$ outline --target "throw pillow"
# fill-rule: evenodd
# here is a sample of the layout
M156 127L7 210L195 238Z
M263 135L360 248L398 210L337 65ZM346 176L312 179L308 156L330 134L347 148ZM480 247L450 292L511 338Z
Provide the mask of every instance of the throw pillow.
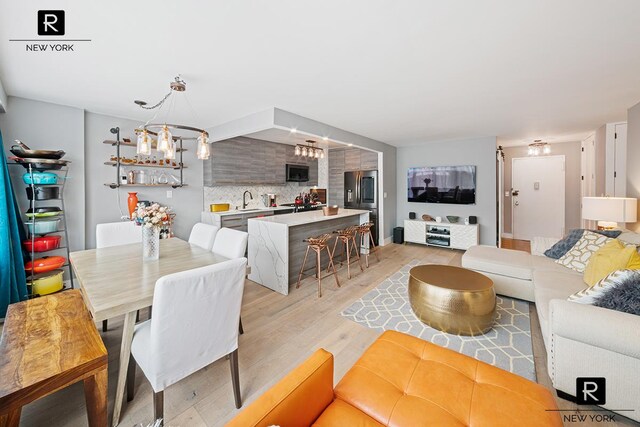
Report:
M567 253L580 239L583 235L585 231L590 231L607 236L607 237L616 238L623 232L620 230L596 230L574 229L569 232L565 237L543 253L544 255L553 259L558 259Z
M637 315L640 315L640 271L636 270L620 270L610 274L593 286L578 292L570 296L568 300L578 303L592 305L624 312Z
M640 257L637 252L635 246L626 246L617 239L612 239L593 254L589 260L586 268L584 272L584 280L589 286L593 286L609 274L617 270L627 269L633 269L636 264L640 261Z
M599 249L612 239L606 236L586 230L580 239L568 252L558 259L555 262L580 273L583 273L592 255Z
M623 231L617 238L626 244L632 244L638 246L640 246L640 234L629 231Z

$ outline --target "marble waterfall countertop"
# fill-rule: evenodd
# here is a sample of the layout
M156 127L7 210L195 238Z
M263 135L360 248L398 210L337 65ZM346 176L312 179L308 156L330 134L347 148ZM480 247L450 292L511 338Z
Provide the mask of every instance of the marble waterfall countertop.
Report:
M326 216L324 215L322 210L311 211L262 217L249 219L249 221L261 221L273 223L283 224L289 227L313 223L315 222L326 221L352 216L367 214L370 212L366 210L346 209L340 208L336 215Z
M336 215L324 216L322 210L253 218L248 219L248 263L251 268L249 279L284 295L289 294L289 286L296 283L307 246L306 238L332 232L347 226L360 224L369 220L369 210L346 209L341 208ZM315 266L315 257L310 257L305 268L309 268ZM324 252L322 258L323 267L329 259ZM326 280L326 286L333 285L333 280ZM368 250L368 241L361 250Z

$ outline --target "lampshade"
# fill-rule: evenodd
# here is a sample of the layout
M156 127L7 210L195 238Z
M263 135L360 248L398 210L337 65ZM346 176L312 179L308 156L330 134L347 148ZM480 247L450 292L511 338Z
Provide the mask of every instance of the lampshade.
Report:
M158 134L157 141L157 150L160 151L165 152L170 149L170 143L173 139L171 133L165 124L162 129Z
M203 160L209 159L210 155L209 143L208 137L203 132L199 138L198 136L197 143L197 158Z
M584 197L582 205L582 218L588 220L604 221L622 223L632 223L637 221L637 198L607 197Z

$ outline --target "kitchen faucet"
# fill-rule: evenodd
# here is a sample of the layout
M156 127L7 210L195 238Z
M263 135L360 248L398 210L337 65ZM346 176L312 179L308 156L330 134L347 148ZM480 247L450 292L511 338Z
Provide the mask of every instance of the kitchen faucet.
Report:
M246 190L243 194L243 204L242 209L244 209L246 208L248 204L246 201L246 195L249 194L250 199L253 200L253 197L250 191Z

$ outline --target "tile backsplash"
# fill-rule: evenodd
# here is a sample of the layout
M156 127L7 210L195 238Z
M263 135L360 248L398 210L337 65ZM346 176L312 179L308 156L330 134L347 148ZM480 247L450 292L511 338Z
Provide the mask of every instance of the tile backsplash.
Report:
M204 187L204 211L208 211L211 203L230 203L232 211L236 206L242 208L242 196L245 190L249 190L253 196L253 201L247 196L248 208L256 208L265 207L262 195L267 194L276 194L278 204L287 203L293 203L296 196L303 192L308 193L311 187L304 187L295 182L280 186L226 186ZM322 189L327 187L318 187Z

